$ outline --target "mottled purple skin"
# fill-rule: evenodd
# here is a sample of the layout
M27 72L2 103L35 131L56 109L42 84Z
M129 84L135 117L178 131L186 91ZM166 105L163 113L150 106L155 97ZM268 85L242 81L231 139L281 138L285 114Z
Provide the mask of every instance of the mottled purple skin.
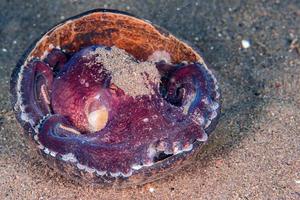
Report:
M41 89L43 84L46 89L44 90L51 93L51 89L53 80L53 73L50 67L47 63L37 60L33 60L24 68L23 79L22 79L20 91L24 92L23 93L23 104L26 105L25 110L29 117L36 125L42 117L46 115L51 113L51 109L49 103L47 103L41 94L42 94Z
M186 148L197 140L203 140L207 137L205 131L210 126L207 122L216 112L211 106L217 99L216 86L213 78L204 66L198 63L172 65L161 62L156 64L161 76L161 82L160 86L153 85L155 94L150 96L146 95L135 97L126 95L121 88L115 87L111 81L110 72L100 65L95 64L88 68L81 67L94 59L94 57L85 58L86 55L95 50L97 46L93 46L84 49L75 54L68 60L66 55L59 50L53 50L44 61L31 61L24 70L24 78L22 84L22 90L28 92L25 96L27 108L26 112L38 127L38 141L45 147L61 155L72 153L77 159L80 164L101 171L106 171L112 173L118 173L129 174L133 165L150 165L154 163L161 152L172 155L178 150ZM108 122L104 129L90 134L85 128L87 120L84 114L84 105L97 94L101 95L100 101L110 108ZM196 111L201 114L203 121L197 119L193 115ZM187 113L183 113L182 109L184 105L188 105ZM68 127L76 131L71 131L61 127ZM83 78L88 84L81 83ZM83 134L76 134L77 130ZM150 120L145 122L145 118Z

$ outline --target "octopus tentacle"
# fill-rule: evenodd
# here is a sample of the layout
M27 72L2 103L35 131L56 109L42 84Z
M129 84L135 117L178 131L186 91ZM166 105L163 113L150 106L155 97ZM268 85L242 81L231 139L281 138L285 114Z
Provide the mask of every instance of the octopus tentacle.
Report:
M57 48L51 50L51 51L44 60L44 62L48 64L53 70L53 71L57 72L60 71L67 61L67 57L65 53L64 53L59 49L55 49Z
M213 75L202 65L198 63L175 65L170 65L165 63L161 63L157 65L160 72L164 75L162 84L161 89L162 94L167 101L174 105L183 107L183 112L188 115L194 114L201 115L201 123L205 126L209 126L210 120L216 117L216 110L218 109L218 105L216 101L218 92L215 84Z
M51 113L50 100L50 96L53 79L53 74L51 68L45 63L41 61L35 60L30 62L27 66L24 67L23 74L23 79L22 79L20 92L23 94L22 99L22 103L25 108L26 114L32 119L35 125L44 115Z

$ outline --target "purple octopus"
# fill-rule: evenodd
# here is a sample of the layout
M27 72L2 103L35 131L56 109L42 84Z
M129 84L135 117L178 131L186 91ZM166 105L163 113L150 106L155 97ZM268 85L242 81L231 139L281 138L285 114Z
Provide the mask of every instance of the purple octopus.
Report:
M220 109L219 101L220 96L215 78L209 70L202 64L196 62L192 63L171 64L163 61L155 63L160 76L160 83L150 85L155 93L148 95L142 95L134 97L126 94L122 88L112 82L111 73L103 64L94 62L96 57L86 56L100 47L110 52L110 48L99 46L89 46L72 55L65 53L59 49L54 49L43 59L33 59L22 67L18 75L17 85L18 97L17 103L21 108L21 118L26 119L35 130L34 137L40 149L47 154L60 159L66 162L75 163L79 169L94 173L99 176L128 177L137 172L142 168L148 167L173 155L191 151L196 141L206 141L208 133L215 127ZM88 84L83 84L79 76L88 80ZM83 66L88 63L94 63L87 68Z

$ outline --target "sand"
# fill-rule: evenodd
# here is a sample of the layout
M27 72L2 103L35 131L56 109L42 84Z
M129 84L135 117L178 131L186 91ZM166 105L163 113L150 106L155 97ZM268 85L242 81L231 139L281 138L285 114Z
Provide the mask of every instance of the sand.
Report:
M158 85L160 81L160 76L158 71L154 62L150 62L146 61L144 62L140 62L136 60L130 55L123 50L113 46L108 50L104 48L99 47L95 49L95 51L91 52L87 55L87 59L90 56L95 57L95 63L104 67L110 74L112 78L111 83L115 84L119 88L123 90L127 95L135 97L139 96L148 95L153 95L155 92L152 85ZM91 65L95 64L92 61Z
M6 1L0 3L0 72L1 77L0 92L0 199L134 199L243 199L247 200L258 199L300 199L300 95L299 91L300 79L299 31L300 17L300 2L295 0L278 1L242 1L236 0L226 1L193 1L185 0L163 1L133 1L89 1L74 0L58 1L16 0ZM95 7L105 7L116 8L130 12L159 24L190 43L201 51L220 83L223 99L222 114L219 125L203 151L199 153L195 162L174 175L145 186L121 190L96 188L86 185L79 185L64 178L47 166L45 162L29 148L28 143L14 117L9 100L9 81L11 72L22 53L42 33L60 20ZM251 45L247 48L242 48L242 40L248 40Z

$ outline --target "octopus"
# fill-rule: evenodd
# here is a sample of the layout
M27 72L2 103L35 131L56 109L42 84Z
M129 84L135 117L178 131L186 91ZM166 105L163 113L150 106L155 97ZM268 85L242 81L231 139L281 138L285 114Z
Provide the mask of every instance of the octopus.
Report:
M201 62L191 62L171 63L167 60L145 61L138 60L122 49L100 45L92 45L83 48L73 53L66 53L63 49L54 48L43 58L32 58L22 66L16 77L15 86L17 100L16 105L20 107L20 120L27 120L34 131L33 135L35 143L43 154L75 167L80 171L91 174L110 183L112 179L126 179L141 172L146 168L155 167L157 163L169 163L174 156L187 153L193 151L198 144L206 141L210 132L215 128L220 111L220 94L216 79L210 70ZM122 58L118 60L118 56Z

